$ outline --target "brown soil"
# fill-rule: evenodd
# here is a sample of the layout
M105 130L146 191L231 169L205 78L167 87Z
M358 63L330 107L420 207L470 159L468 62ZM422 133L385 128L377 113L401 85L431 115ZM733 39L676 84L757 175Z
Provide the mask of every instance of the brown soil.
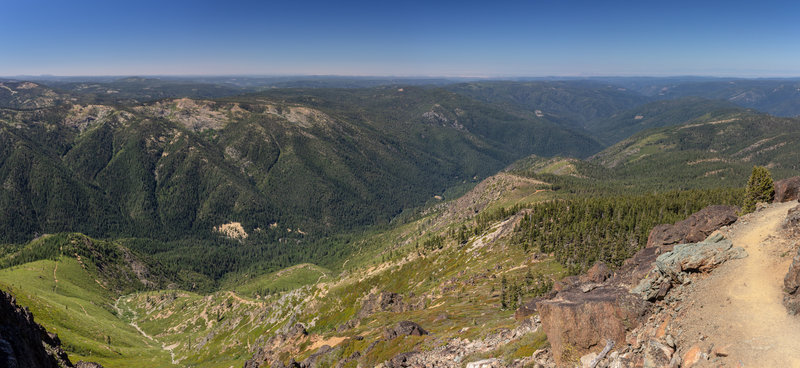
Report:
M789 208L797 203L786 203L773 205L761 211L741 217L727 232L734 245L746 248L748 257L726 263L707 277L696 281L687 295L685 313L672 329L679 334L680 345L686 347L699 346L701 350L711 352L709 360L703 360L695 366L766 367L800 367L800 317L789 315L783 305L783 279L791 262L793 251L793 243L781 237L779 227ZM720 355L715 353L724 350Z

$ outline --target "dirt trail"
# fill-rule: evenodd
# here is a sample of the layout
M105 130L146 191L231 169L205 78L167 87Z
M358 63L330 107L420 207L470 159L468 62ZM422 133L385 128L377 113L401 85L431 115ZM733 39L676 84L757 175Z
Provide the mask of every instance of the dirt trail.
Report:
M691 296L694 305L687 310L681 324L682 334L680 338L691 346L696 344L706 349L713 347L722 348L728 356L715 361L705 361L698 366L785 367L800 367L800 317L788 315L782 303L783 279L787 271L793 254L791 243L780 237L779 228L789 208L798 205L794 202L774 205L759 212L742 217L727 235L735 245L746 249L749 257L727 263L707 278L698 281Z
M166 343L162 343L151 336L139 327L136 321L137 317L136 311L131 308L125 302L124 306L127 311L131 313L132 317L130 320L129 325L136 329L141 335L150 341L158 343L161 343L161 348L170 354L172 365L179 365L180 360L176 358L174 349L180 344L166 345ZM120 301L128 296L121 296L114 302L113 307L117 313L117 317L124 321L124 314L122 310L119 306ZM146 344L150 345L149 343Z

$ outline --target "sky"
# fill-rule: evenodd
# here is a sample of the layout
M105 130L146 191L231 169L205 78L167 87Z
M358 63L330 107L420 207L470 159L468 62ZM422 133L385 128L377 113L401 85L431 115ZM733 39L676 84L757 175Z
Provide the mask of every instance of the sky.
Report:
M653 76L686 75L758 77L800 77L800 1L604 1L533 0L527 1L305 1L103 0L0 0L0 75L329 75L483 77L542 76Z

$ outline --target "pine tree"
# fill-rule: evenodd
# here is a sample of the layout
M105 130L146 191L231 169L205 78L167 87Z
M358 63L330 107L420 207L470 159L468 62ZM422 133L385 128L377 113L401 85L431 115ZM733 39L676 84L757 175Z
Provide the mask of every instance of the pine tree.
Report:
M759 166L754 166L750 177L747 184L742 210L742 214L753 212L757 203L762 202L771 202L774 197L774 193L773 180L769 171L765 167Z

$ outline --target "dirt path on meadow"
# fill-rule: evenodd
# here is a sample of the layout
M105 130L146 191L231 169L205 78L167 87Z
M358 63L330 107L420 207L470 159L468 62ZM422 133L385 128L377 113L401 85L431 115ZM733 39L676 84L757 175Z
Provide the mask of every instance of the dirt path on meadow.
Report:
M709 352L710 360L701 360L694 366L759 367L800 367L800 317L789 315L783 305L783 279L790 265L794 251L793 243L780 236L780 226L789 208L796 206L798 202L791 202L771 206L761 211L741 217L726 233L735 246L743 247L748 253L748 257L726 263L706 278L696 282L687 298L690 304L679 323L678 338L686 348L696 346L702 351ZM684 350L684 364L687 355Z

